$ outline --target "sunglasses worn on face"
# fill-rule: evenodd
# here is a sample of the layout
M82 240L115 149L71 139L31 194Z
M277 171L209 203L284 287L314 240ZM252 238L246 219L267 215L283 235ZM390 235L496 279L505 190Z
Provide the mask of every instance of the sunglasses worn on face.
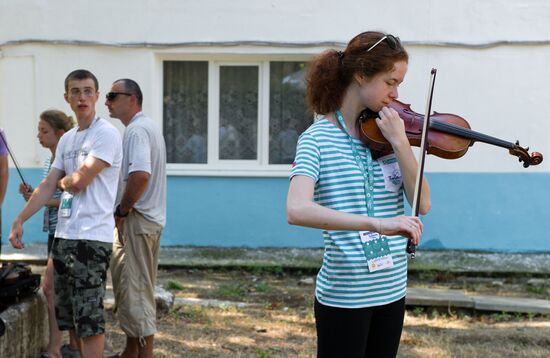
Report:
M124 95L129 96L133 95L131 93L121 92L108 92L106 95L106 99L110 101L112 101L116 99L118 95Z
M390 48L394 50L398 49L399 45L400 45L400 41L399 37L396 37L390 34L384 36L374 44L370 47L368 48L366 52L368 52L375 48L375 47L383 41L386 40Z

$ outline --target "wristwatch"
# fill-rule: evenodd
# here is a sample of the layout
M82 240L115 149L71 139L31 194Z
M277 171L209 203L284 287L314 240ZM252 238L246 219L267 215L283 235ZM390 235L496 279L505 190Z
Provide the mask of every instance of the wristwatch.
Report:
M116 210L115 208L114 216L121 217L127 217L129 213L128 211L126 214L122 214L120 211L120 205L121 204L117 205Z

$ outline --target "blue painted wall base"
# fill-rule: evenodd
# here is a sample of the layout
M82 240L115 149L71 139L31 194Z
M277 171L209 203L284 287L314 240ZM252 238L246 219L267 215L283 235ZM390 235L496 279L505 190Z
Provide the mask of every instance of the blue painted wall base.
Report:
M425 227L421 248L433 249L525 252L550 252L550 192L546 189L550 180L550 173L427 173L432 195L432 210L423 220ZM288 179L284 178L187 177L168 177L168 221L161 242L163 246L175 245L273 247L321 247L323 243L320 230L291 226L287 224L285 208ZM3 235L6 239L11 223L25 202L17 192L19 182L16 170L10 170L9 191L3 207ZM42 232L42 211L25 224L24 241L29 242L46 242L46 234ZM23 174L34 187L41 181L41 169L24 169Z

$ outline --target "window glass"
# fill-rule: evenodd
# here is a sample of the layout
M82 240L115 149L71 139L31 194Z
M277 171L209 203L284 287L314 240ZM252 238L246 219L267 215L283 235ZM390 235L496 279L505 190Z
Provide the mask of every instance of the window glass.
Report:
M252 160L257 159L257 155L258 141L257 137L258 119L258 80L259 71L258 66L220 66L220 72L219 139L219 159L234 160Z
M208 61L164 61L163 131L166 143L167 159L168 163L207 163L207 138L208 116Z
M269 138L269 164L291 164L294 160L298 137L313 121L313 116L308 113L305 103L305 62L270 62L270 99Z

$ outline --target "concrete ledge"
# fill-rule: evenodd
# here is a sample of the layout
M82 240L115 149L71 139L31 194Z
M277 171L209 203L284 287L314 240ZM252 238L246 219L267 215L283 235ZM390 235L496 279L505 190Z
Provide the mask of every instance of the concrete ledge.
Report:
M324 250L320 248L259 248L237 247L205 247L183 246L163 246L160 250L159 263L161 267L186 267L193 268L246 267L280 268L315 271L321 267ZM430 251L424 250L420 247L417 253L417 259L409 261L409 270L413 272L430 270L460 273L483 274L489 275L496 274L528 274L532 276L545 276L550 273L550 252L544 253L493 253L454 251ZM9 245L3 245L0 259L7 261L23 261L44 264L46 260L46 244L27 244L24 250L15 250Z
M550 314L550 301L537 299L491 296L483 296L473 296L476 310L485 311L514 312L525 313Z
M44 296L40 294L34 294L10 306L0 314L0 318L4 321L6 328L5 334L0 339L0 357L38 357L47 344L47 334L48 330L47 317L47 306Z
M481 295L468 295L459 290L432 289L428 288L408 288L406 300L406 305L419 306L461 308L472 309L478 311L510 312L523 313L550 314L550 301L538 299L534 299L514 297L491 296Z
M428 289L430 288L407 288L406 305L426 306L449 307L475 309L475 304L471 297L458 290Z

